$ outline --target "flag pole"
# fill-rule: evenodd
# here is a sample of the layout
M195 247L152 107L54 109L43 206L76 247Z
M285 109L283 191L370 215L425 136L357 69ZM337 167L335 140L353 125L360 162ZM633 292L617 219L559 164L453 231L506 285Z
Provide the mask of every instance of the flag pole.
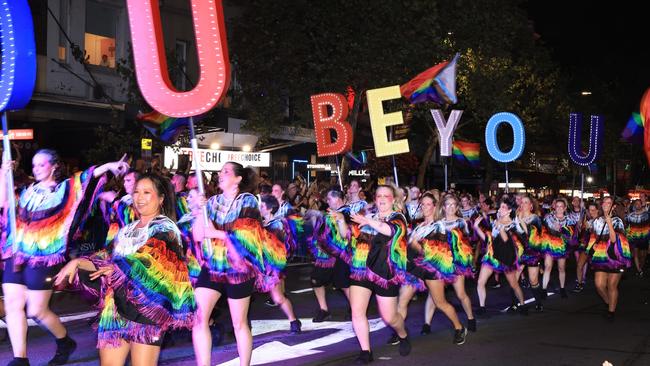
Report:
M584 171L583 167L580 168L581 174L581 196L580 194L581 202L581 206L584 196L584 179L585 179L584 175Z
M205 192L202 173L199 162L198 145L197 140L195 135L194 122L194 118L193 116L189 118L189 126L190 138L192 150L193 157L192 162L194 165L198 188L200 195L205 196ZM205 226L207 227L210 223L206 206L202 206L202 214ZM207 245L203 246L207 249L208 254L211 258L212 254L212 246L208 237L203 240L208 240Z
M395 186L399 187L399 183L398 179L397 168L396 164L395 155L391 155L393 168L393 174ZM392 126L389 130L389 140L392 141L393 139L393 130Z
M10 234L13 237L11 241L12 243L12 253L16 254L17 248L17 241L14 240L16 231L16 214L15 210L16 206L13 173L13 168L8 170L5 177L6 181L5 183L6 187L7 205L5 208L8 212L9 226L11 231ZM11 162L12 159L11 154L11 149L8 130L8 122L7 113L5 110L2 114L3 147L4 149L2 160L3 158L3 162ZM7 241L11 238L7 237ZM0 203L0 204L4 204L4 202Z

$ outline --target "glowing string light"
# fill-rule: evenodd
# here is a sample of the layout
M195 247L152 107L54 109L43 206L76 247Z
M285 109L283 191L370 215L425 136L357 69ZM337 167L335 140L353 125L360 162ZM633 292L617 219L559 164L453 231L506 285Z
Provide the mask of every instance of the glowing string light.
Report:
M504 163L507 163L515 160L519 158L523 152L525 147L525 132L523 124L519 117L514 114L507 112L501 112L492 116L488 122L485 131L485 138L488 152L494 160ZM497 129L502 123L506 123L510 125L513 130L513 136L514 140L512 149L506 153L502 152L498 145L497 136Z
M603 128L603 120L601 116L595 115L591 115L590 131L589 144L589 148L586 154L582 153L581 145L582 129L582 115L578 113L570 113L570 119L568 145L568 149L569 155L573 162L582 166L587 166L591 164L596 160L600 153Z

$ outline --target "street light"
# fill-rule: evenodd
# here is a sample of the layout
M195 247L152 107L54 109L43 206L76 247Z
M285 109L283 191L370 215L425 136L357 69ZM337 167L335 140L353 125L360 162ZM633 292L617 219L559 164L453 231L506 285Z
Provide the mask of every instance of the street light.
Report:
M581 94L583 96L587 96L592 95L592 92L590 91L582 91Z
M587 182L588 183L592 183L593 181L593 177L591 176L587 176L586 180Z

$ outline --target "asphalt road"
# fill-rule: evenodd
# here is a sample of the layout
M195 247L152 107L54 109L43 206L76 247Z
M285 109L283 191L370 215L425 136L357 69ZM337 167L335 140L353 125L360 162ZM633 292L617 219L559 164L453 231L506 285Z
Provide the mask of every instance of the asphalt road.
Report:
M569 299L561 299L558 294L547 298L544 313L537 313L531 308L529 317L503 312L510 302L510 295L504 278L501 289L488 289L488 317L478 319L478 332L468 334L466 344L459 346L452 344L452 333L450 323L442 313L435 313L431 335L420 335L425 294L421 294L410 306L407 324L412 339L413 351L407 358L399 356L397 347L385 344L391 332L379 319L373 301L369 310L372 346L376 364L393 365L516 365L602 365L605 360L616 366L650 365L650 280L637 278L630 275L621 283L619 308L614 321L604 319L605 308L590 282L582 294L569 293ZM350 323L343 320L347 307L345 297L338 291L329 291L328 298L333 316L332 321L314 324L310 321L318 306L313 293L309 288L309 266L291 268L286 288L298 316L303 321L303 334L292 335L288 332L289 324L279 308L265 305L266 295L256 295L251 310L254 338L253 363L283 365L344 365L352 363L358 354L359 348ZM91 308L74 293L61 292L55 295L52 308L64 317L70 334L79 344L77 351L71 356L70 365L99 365L97 349L95 348L96 336L89 323L92 315ZM52 337L36 326L31 326L28 337L28 353L32 365L45 365L54 353L55 345ZM179 334L175 338L175 343L162 351L160 365L194 365L193 349L188 335ZM223 343L212 350L213 365L238 365L237 353L229 322L227 308L223 308L222 320L225 330ZM0 344L0 365L12 358L10 345L6 340ZM452 291L448 291L448 298L457 307L461 321L465 322L464 314ZM467 289L476 307L477 301L474 283L468 280ZM567 282L572 289L571 277Z

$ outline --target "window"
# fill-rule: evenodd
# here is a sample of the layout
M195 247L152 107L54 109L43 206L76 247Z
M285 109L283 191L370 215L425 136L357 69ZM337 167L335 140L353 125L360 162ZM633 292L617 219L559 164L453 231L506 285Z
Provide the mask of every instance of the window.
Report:
M116 30L118 19L118 10L112 7L100 4L89 0L86 5L86 25L85 40L86 62L90 64L112 68L114 68L116 59L115 55L116 45Z
M176 40L175 48L176 66L174 70L173 69L174 81L173 79L174 84L179 90L183 91L187 90L187 70L186 66L187 60L187 51L188 45L187 41L180 40Z
M58 20L61 26L67 33L68 28L69 30L68 23L69 0L61 0L59 10ZM68 42L65 33L59 28L58 59L61 62L65 62L67 58L67 51L69 43Z

